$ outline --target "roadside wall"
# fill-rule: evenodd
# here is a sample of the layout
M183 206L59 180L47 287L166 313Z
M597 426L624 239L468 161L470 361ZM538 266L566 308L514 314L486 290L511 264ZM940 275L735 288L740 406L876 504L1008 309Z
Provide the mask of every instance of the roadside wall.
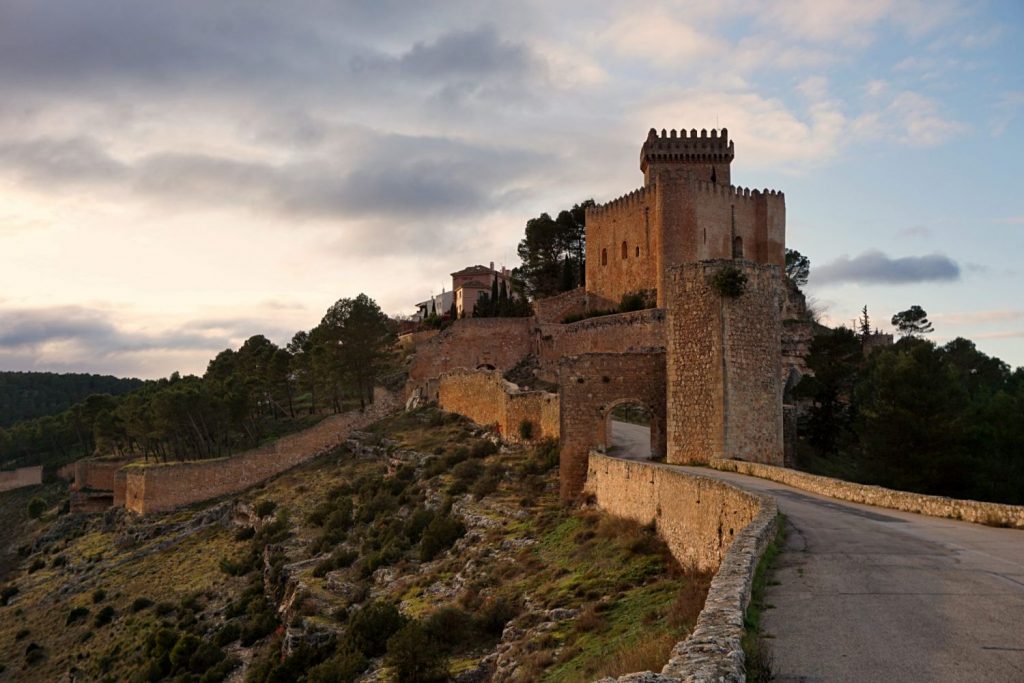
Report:
M590 453L586 489L600 508L611 514L634 520L643 524L654 523L679 564L715 572L705 603L690 637L676 645L660 676L631 674L618 680L685 681L745 681L745 666L742 645L744 617L749 602L754 572L763 553L777 533L777 506L770 497L747 493L720 481L694 475L655 463L624 460Z
M535 319L530 318L470 318L457 321L436 336L423 342L418 346L409 370L410 387L414 388L424 381L456 368L476 369L485 366L504 371L512 368L532 351L531 332Z
M502 437L511 441L520 441L520 425L525 421L533 424L533 438L559 437L559 395L541 391L520 391L516 385L503 379L500 372L490 371L452 370L439 378L438 403L441 409L463 415L479 424L497 426Z
M131 465L121 470L124 480L124 504L127 509L142 514L165 511L181 506L241 491L310 459L342 443L352 430L363 428L396 409L400 404L397 397L387 392L376 390L374 403L364 413L353 411L329 417L307 430L281 438L268 446L220 459L153 465ZM118 485L114 487L116 501L119 497Z
M645 310L591 318L568 324L541 324L536 351L539 362L538 376L545 381L557 382L559 361L564 357L592 353L617 353L665 348L665 328L666 313L664 309L649 309Z
M807 473L792 469L736 460L718 459L711 462L711 466L717 469L745 474L782 483L817 494L848 501L931 516L955 519L991 525L1024 529L1024 506L1011 505L958 499L900 491L877 486L860 484Z
M20 468L8 471L0 471L0 491L5 491L41 484L43 468L41 465Z

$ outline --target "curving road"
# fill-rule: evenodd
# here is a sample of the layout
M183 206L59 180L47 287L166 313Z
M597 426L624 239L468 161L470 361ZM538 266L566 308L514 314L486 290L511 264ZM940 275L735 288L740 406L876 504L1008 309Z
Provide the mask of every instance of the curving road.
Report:
M687 472L725 480L741 488L774 496L787 521L786 544L776 561L773 583L766 591L766 602L774 607L764 613L762 627L771 644L777 681L872 681L1024 682L1024 531L994 528L840 501L749 476L695 467L680 467ZM649 453L647 429L623 423L612 423L613 455L643 459Z

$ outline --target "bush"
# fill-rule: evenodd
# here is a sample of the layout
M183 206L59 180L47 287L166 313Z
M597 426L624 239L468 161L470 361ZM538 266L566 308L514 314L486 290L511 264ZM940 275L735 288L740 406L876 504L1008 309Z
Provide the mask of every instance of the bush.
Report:
M31 632L28 628L23 628L18 631L15 635L15 640L18 641L22 640L28 636Z
M262 500L255 505L254 511L259 518L264 518L272 514L277 507L277 503L271 500Z
M384 654L387 649L387 643L389 638L405 625L406 619L400 613L394 604L379 601L375 601L361 608L350 618L348 628L348 637L352 645L367 657L376 657Z
M499 446L489 439L483 439L476 442L472 447L470 453L473 458L483 458L496 453L499 451Z
M519 613L519 608L514 602L507 598L500 596L489 600L482 606L478 619L478 623L481 630L493 637L500 637L507 623L513 619Z
M241 628L237 622L230 621L217 631L213 638L213 642L220 647L227 645L239 639L241 632Z
M430 642L422 626L416 621L411 621L388 640L385 663L393 668L398 680L404 683L436 683L448 680L446 659Z
M96 589L92 594L92 601L95 605L101 602L106 599L106 594L105 590L101 589Z
M534 444L530 460L527 466L528 473L533 473L538 474L546 472L557 466L559 462L560 450L558 440L553 438L546 438Z
M145 597L138 597L131 603L130 610L131 612L136 613L146 609L153 605L153 601Z
M730 298L736 298L742 295L746 288L748 280L747 276L738 268L734 266L725 266L712 277L711 282L712 287L722 296Z
M9 585L0 589L0 606L5 606L9 604L11 598L12 598L19 593L19 589L13 585Z
M228 678L232 671L242 664L241 660L232 656L224 659L204 673L200 679L200 683L220 683Z
M52 568L56 568L66 566L67 562L66 556L62 555L58 555L52 560L51 565Z
M534 422L524 419L519 423L519 435L521 440L526 441L532 440L534 435Z
M239 639L243 646L248 647L275 631L279 624L274 615L268 611L261 611L251 617L245 624L241 631Z
M256 535L256 531L254 527L248 526L239 528L235 533L234 537L236 541L244 541L252 539Z
M25 664L30 666L42 661L45 657L45 651L41 646L36 643L30 643L27 647L25 653Z
M41 569L45 568L46 564L42 558L36 558L30 565L27 570L29 574L31 574Z
M477 634L475 620L472 614L455 606L445 606L434 612L423 621L423 628L430 639L439 649L448 654L460 646L472 642Z
M454 482L451 489L461 489L461 492L466 490L477 478L483 474L484 466L479 462L475 460L465 460L455 465L451 472ZM450 492L455 493L455 491Z
M368 661L362 654L350 644L346 643L340 647L334 656L309 670L307 677L307 683L348 683L357 679L368 667Z
M29 502L27 510L29 516L33 519L39 519L45 511L46 507L45 501L39 497L33 497Z
M66 617L65 624L66 626L85 619L90 614L90 610L86 607L81 606L71 609Z
M164 601L157 603L154 612L160 617L164 617L172 613L176 610L175 606L171 603Z
M102 627L110 623L116 615L116 613L113 607L109 605L107 605L98 612L94 620L94 625L97 627Z
M179 637L171 649L169 655L169 660L173 670L178 671L186 669L192 656L203 642L196 636L186 632Z
M420 544L420 559L425 562L434 559L437 555L451 547L455 542L465 534L466 529L463 523L459 520L447 515L437 517L428 525L423 534Z
M188 669L193 673L198 674L202 674L218 664L225 659L225 654L220 648L210 642L202 641L189 658L188 661Z

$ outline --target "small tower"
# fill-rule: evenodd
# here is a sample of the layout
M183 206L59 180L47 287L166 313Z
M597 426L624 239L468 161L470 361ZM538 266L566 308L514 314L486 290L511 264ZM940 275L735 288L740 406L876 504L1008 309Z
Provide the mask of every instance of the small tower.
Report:
M720 131L713 129L709 135L707 129L686 131L662 130L660 134L652 127L642 148L640 156L640 169L644 174L645 186L650 186L660 174L668 172L673 174L692 173L697 180L725 185L731 185L731 163L734 157L734 145L728 138L728 131L724 128Z

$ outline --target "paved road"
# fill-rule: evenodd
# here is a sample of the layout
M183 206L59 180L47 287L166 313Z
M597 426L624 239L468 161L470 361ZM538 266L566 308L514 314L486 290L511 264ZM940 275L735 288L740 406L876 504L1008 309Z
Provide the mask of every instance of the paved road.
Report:
M765 599L773 608L765 611L762 624L772 646L777 681L875 681L1024 682L1024 531L994 528L839 501L761 479L702 468L683 467L684 471L725 480L742 488L774 495L787 520L787 539ZM621 425L632 442L642 438L633 425ZM623 456L639 458L643 448L626 447Z

